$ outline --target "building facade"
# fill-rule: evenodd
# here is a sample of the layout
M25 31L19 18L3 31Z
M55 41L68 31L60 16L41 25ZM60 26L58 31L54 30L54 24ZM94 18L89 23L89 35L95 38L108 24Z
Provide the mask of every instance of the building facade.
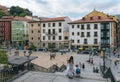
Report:
M11 22L13 19L13 17L11 16L3 16L0 20L0 43L3 44L4 42L4 45L8 45L10 43L11 39Z
M64 49L62 48L68 48L69 46L69 38L68 40L69 36L69 33L68 35L69 29L69 27L68 22L72 22L71 21L68 17L59 17L55 18L50 18L41 20L41 42L42 42L41 46L44 47L49 48L51 44L54 48L60 49L60 48Z
M111 48L113 50L116 46L116 30L117 18L113 16L110 16L101 12L94 10L92 12L82 18L82 19L74 21L70 23L68 24L70 24L69 35L70 35L69 38L71 41L72 42L71 45L72 48L81 48L85 49L88 48L90 49L95 48L99 49L104 48L107 50L105 51L110 51Z
M34 22L29 22L29 26L28 30L29 28L28 32L29 40L29 45L33 44L34 45L38 48L42 47L41 46L41 30L40 21L32 21Z

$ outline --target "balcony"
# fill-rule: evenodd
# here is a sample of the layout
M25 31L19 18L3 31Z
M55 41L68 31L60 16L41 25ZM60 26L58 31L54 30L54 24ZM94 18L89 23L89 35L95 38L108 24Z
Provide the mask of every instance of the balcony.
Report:
M50 36L57 35L57 33L46 33L46 35Z

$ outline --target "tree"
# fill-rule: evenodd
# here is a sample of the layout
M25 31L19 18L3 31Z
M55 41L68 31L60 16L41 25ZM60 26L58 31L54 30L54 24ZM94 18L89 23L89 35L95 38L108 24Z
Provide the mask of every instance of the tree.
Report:
M8 62L8 58L6 52L2 50L0 50L0 64L7 64Z
M19 16L23 17L29 15L27 16L32 16L32 12L27 9L22 8L18 6L13 6L11 7L10 8L9 13L14 16Z

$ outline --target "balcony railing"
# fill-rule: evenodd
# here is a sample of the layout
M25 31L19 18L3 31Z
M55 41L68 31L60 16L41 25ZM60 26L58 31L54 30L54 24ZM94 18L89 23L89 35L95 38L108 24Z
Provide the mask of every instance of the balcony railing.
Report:
M57 35L57 33L47 33L45 34L49 36L53 35Z

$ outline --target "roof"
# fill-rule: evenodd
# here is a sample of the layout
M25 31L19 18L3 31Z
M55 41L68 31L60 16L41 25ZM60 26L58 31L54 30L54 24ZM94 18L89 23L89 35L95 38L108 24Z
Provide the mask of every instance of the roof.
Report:
M9 64L14 65L19 65L24 64L37 58L36 56L30 56L29 59L27 57L23 56L11 56L11 58L10 56L8 60Z
M77 20L74 21L69 23L69 24L73 24L84 23L92 23L105 22L116 22L115 17L113 16L111 16L102 12L96 11L94 8L94 10L85 16L81 19Z
M110 22L115 21L113 19L109 18L104 18L100 17L102 18L97 17L93 17L91 20L90 18L84 19L85 18L71 22L68 24L72 24L85 23L94 23L97 22L95 23L102 22Z
M67 17L57 17L55 18L50 18L42 19L41 22L47 22L60 21L65 21L65 18Z
M24 17L20 17L16 16L15 18L14 16L14 20L23 21L29 21L27 22L31 21L33 21Z

